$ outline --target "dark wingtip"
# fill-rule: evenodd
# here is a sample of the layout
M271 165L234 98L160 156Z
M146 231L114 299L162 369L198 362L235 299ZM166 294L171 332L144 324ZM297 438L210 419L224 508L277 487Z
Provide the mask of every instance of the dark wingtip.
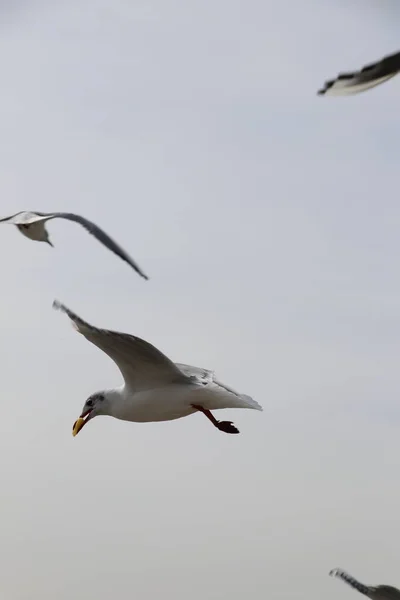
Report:
M335 569L331 569L329 572L329 576L330 576L334 577L337 573L339 569L337 568L333 568Z
M149 280L149 277L145 274L143 272L139 271L136 269L135 268L135 272L142 278L147 281Z
M54 299L53 303L52 304L52 308L55 310L61 310L61 312L64 308L64 306L58 299Z
M125 257L124 259L131 268L141 277L146 280L149 280L149 277L143 272L139 266L135 264L132 260L127 260Z
M336 80L330 80L325 82L324 87L318 90L317 95L325 95L328 90L333 87L334 84Z

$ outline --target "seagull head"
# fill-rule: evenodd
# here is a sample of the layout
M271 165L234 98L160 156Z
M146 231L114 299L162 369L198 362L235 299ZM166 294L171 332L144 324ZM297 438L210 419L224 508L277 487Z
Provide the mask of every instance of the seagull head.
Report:
M95 416L107 414L106 406L107 404L106 395L106 391L98 392L91 395L86 401L81 414L79 418L74 423L72 432L74 437L75 437L88 421L94 418Z

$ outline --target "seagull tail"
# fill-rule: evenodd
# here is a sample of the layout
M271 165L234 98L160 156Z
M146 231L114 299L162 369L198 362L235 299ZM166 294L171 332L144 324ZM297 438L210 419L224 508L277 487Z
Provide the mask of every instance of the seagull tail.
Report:
M204 408L211 410L223 409L230 408L234 409L238 408L251 409L260 411L264 411L261 405L248 395L240 394L236 392L231 388L214 379L214 384L212 391L212 395L205 401L203 403Z
M357 580L345 571L337 568L332 570L331 570L329 574L330 576L339 578L352 587L361 593L368 596L370 591L370 587L363 584Z
M240 395L240 398L242 402L242 407L244 408L255 409L253 410L263 411L263 409L261 405L251 397L247 395Z

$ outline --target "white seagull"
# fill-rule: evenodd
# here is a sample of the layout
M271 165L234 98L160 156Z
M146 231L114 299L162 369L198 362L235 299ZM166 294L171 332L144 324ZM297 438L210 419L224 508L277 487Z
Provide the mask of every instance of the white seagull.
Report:
M148 278L133 259L113 240L101 229L97 225L83 217L72 213L61 212L47 213L23 211L10 216L0 219L0 223L11 224L15 225L23 235L32 240L49 243L48 244L53 247L53 245L49 238L45 225L46 222L52 219L61 218L78 223L82 226L100 242L126 262L142 277L147 280Z
M73 436L77 435L84 425L90 420L99 415L108 415L125 421L142 422L168 421L184 417L197 412L203 413L218 430L231 434L240 433L231 421L218 421L210 411L227 408L246 408L263 411L262 407L249 396L239 394L216 379L212 371L173 362L151 344L137 337L127 334L97 328L84 321L59 301L55 300L52 307L66 313L79 333L107 354L117 365L124 379L123 385L118 388L100 391L93 394L86 400L80 416L73 426Z
M319 95L341 96L346 95L356 94L374 87L388 80L396 75L400 70L400 52L387 56L371 64L365 66L359 71L341 73L334 79L325 82L324 87L318 91Z
M373 600L400 600L400 590L394 587L386 585L370 586L361 583L345 571L340 569L332 569L328 575L339 578L361 593L367 596Z

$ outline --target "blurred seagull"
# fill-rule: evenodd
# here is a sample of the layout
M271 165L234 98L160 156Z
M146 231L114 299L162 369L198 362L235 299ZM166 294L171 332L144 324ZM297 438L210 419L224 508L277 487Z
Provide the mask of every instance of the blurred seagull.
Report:
M148 342L131 335L97 328L84 321L59 301L55 300L52 307L67 314L77 331L89 341L105 352L117 365L124 379L123 385L117 388L96 392L87 399L80 416L73 426L73 436L77 435L84 425L90 420L99 415L107 415L123 420L137 422L149 422L173 420L198 412L203 413L218 430L231 434L240 433L231 421L218 421L210 411L225 408L245 408L263 411L262 407L249 396L239 394L216 379L212 371L173 362Z
M388 80L396 75L400 70L400 52L389 55L378 61L363 67L360 71L341 73L334 79L327 81L322 89L318 90L319 95L341 96L346 95L356 94L374 87Z
M338 569L332 569L329 574L330 576L337 577L341 579L361 593L374 600L400 600L400 590L394 587L386 585L370 586L363 584L358 581L345 571Z
M46 213L23 211L8 217L0 219L0 223L12 224L16 226L22 234L32 240L49 243L48 244L53 247L53 245L49 238L45 225L46 221L57 218L61 218L78 223L81 225L100 242L126 262L142 277L147 280L148 278L133 259L115 242L101 229L92 222L79 215L63 212Z

